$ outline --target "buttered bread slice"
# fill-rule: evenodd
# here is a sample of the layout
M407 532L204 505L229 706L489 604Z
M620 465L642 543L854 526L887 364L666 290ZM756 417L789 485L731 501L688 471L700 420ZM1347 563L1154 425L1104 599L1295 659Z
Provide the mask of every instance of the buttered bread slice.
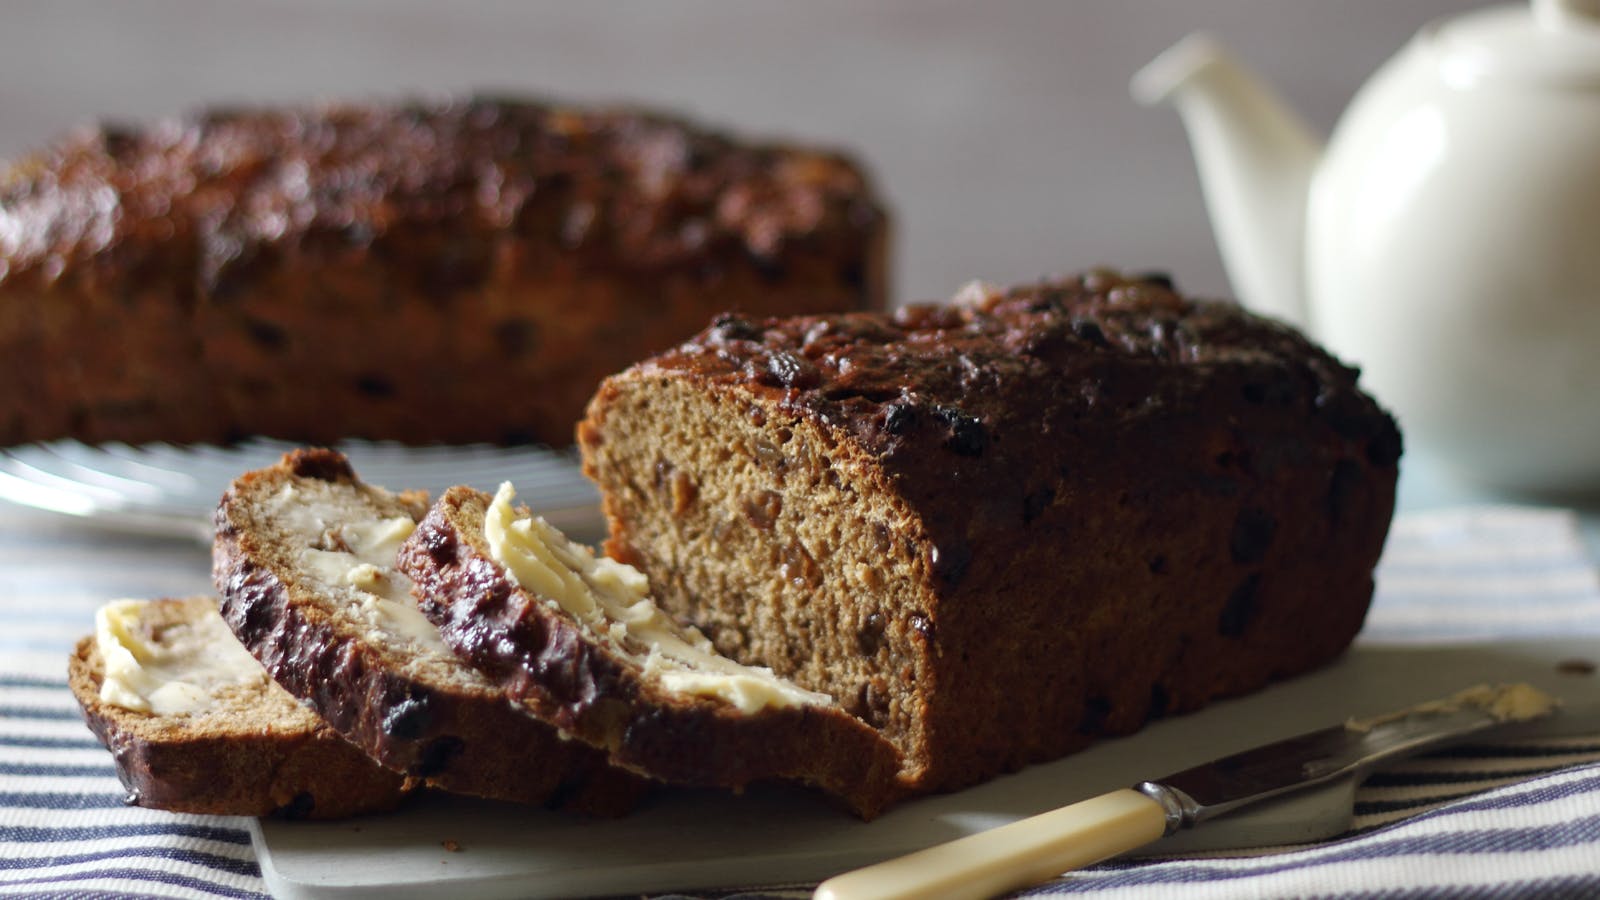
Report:
M82 638L69 660L69 684L93 733L111 750L131 804L177 812L327 819L389 809L398 803L414 782L383 767L336 733L276 683L231 634L211 597L114 601L97 612L95 634Z
M399 552L399 567L415 584L419 606L451 647L503 687L523 707L586 744L602 749L614 764L669 783L738 789L752 782L779 779L813 784L839 799L859 815L871 818L898 796L899 753L870 726L846 713L829 695L806 690L764 668L744 665L716 652L704 635L669 618L649 597L647 579L631 566L598 557L525 509L513 508L510 484L493 497L466 487L452 488L443 495Z
M225 493L216 515L214 577L222 598L222 615L242 643L289 692L311 706L338 732L389 768L451 792L609 814L628 810L647 786L642 779L607 765L604 753L562 737L555 728L508 701L502 688L456 657L410 598L411 583L394 567L395 552L427 507L423 496L391 493L360 481L342 454L315 448L286 454L277 465L240 476Z

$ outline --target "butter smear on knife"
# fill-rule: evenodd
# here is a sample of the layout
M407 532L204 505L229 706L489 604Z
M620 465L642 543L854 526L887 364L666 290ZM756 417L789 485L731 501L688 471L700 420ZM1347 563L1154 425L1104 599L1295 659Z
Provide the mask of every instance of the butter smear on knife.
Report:
M1414 716L1446 714L1469 709L1481 710L1501 722L1525 721L1546 715L1560 704L1555 698L1525 683L1494 685L1482 684L1467 688L1447 698L1425 702L1408 708L1365 719L1348 719L1344 728L1359 733L1366 733L1379 726Z

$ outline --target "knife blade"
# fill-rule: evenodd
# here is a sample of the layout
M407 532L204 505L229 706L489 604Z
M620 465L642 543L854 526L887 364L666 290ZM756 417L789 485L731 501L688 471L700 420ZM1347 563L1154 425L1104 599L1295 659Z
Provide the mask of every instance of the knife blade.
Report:
M1357 719L1248 750L1003 826L840 875L821 883L813 900L896 900L936 896L956 900L991 897L1142 847L1163 837L1275 797L1360 774L1381 763L1454 742L1505 725L1544 718L1554 713L1560 702L1526 684L1472 687L1448 697L1372 717Z

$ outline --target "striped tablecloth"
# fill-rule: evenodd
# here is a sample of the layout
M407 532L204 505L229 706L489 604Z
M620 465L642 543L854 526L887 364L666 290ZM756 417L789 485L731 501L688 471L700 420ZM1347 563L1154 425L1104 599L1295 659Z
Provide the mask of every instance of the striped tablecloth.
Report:
M264 889L243 823L239 819L177 815L126 807L110 759L84 727L65 684L65 659L72 642L91 629L93 609L112 597L182 595L209 590L207 551L192 545L93 532L62 521L0 508L0 895L262 897ZM1064 877L1027 894L1120 897L1273 897L1284 896L1423 897L1600 896L1600 736L1459 748L1380 772L1359 791L1356 830L1340 839L1312 846L1159 860L1119 861ZM1573 515L1556 511L1496 508L1401 516L1380 569L1378 596L1362 641L1435 642L1505 637L1595 636L1600 656L1600 579L1582 551ZM762 891L773 896L808 896L806 889Z

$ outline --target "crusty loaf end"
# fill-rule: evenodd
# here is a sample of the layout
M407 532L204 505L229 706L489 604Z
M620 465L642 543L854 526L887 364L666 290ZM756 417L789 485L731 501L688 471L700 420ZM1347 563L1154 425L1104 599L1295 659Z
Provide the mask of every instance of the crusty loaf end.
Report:
M411 779L383 767L334 732L267 677L211 687L202 704L192 711L170 712L132 709L101 699L108 671L94 636L82 638L68 661L69 684L91 730L112 753L130 804L178 812L319 819L332 819L392 809L412 787ZM170 634L217 617L216 602L209 597L149 601L141 604L132 627L157 648L171 641Z

